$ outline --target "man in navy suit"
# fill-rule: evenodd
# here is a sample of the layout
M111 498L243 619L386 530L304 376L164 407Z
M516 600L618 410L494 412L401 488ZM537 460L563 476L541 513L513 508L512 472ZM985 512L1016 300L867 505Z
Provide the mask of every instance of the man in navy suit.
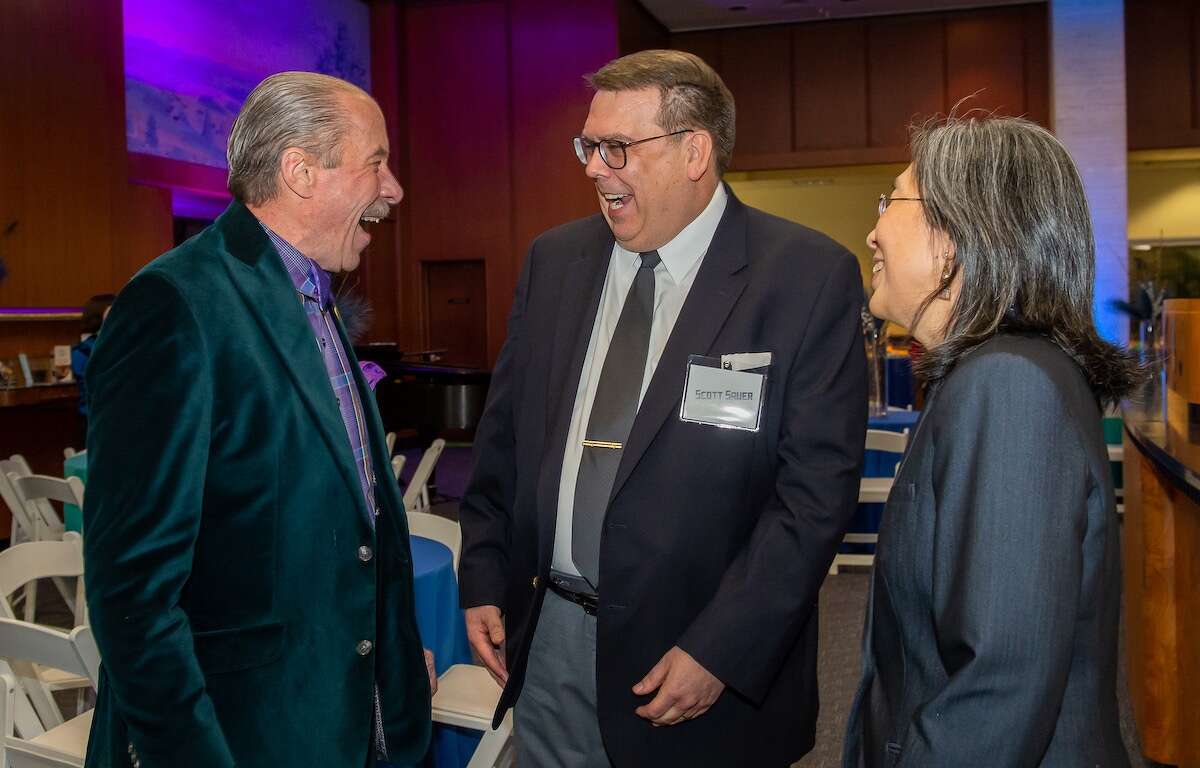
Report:
M613 61L589 79L596 93L575 150L596 190L601 213L540 235L527 257L476 444L477 463L460 511L465 539L459 577L472 645L505 688L496 717L514 705L520 764L527 766L789 765L812 747L816 715L817 593L856 503L866 424L866 376L858 319L864 293L855 257L824 235L744 206L722 182L734 144L734 99L714 71L695 55L674 51L645 51Z

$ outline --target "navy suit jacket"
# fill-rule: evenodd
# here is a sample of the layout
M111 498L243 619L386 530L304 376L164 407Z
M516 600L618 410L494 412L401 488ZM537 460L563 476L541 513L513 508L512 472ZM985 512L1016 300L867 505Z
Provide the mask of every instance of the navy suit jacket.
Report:
M1121 588L1119 526L1099 407L1079 366L1057 346L1042 337L1003 334L986 342L960 362L932 397L893 485L881 527L863 643L863 676L845 740L845 766L959 767L1128 766L1120 734L1116 694L1117 638Z
M818 591L856 503L866 424L865 358L859 322L863 293L858 263L847 250L817 232L744 206L732 195L639 408L616 476L601 543L597 657L598 715L606 746L616 766L789 764L811 748L817 711L816 656ZM460 573L463 606L497 605L505 615L509 680L496 717L518 698L552 559L559 481L574 398L615 239L598 214L551 230L536 240L524 265L502 351L476 439L476 467L461 506L464 541ZM760 431L722 429L681 421L679 413L688 356L772 352ZM729 686L707 714L681 725L656 729L633 712L649 698L635 696L630 688L676 644Z

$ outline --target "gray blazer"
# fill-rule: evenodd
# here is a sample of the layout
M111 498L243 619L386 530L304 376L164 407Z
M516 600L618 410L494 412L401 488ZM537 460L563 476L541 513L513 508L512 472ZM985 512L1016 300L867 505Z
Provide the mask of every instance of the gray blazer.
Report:
M862 681L849 719L844 756L845 768L971 766L1129 766L1119 731L1116 686L1120 582L1119 530L1099 408L1081 369L1056 344L1037 336L1000 334L959 362L934 394L910 444L887 504L880 533L864 632Z

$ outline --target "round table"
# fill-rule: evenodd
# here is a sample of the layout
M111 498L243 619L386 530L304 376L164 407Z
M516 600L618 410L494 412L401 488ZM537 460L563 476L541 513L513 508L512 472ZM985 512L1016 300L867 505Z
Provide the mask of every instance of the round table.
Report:
M411 536L411 544L414 579L415 613L423 645L434 653L436 671L440 676L452 664L471 663L472 657L465 630L463 615L458 604L458 588L450 550L441 543L418 536ZM467 765L481 738L481 732L435 724L431 748L423 765L438 768L460 768Z

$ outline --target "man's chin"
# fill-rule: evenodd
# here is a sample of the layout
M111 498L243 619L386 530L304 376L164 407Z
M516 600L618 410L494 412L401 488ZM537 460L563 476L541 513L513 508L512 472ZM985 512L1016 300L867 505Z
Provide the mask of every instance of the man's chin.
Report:
M342 272L351 272L359 267L361 260L361 251L348 253L341 261L341 268L337 271Z

